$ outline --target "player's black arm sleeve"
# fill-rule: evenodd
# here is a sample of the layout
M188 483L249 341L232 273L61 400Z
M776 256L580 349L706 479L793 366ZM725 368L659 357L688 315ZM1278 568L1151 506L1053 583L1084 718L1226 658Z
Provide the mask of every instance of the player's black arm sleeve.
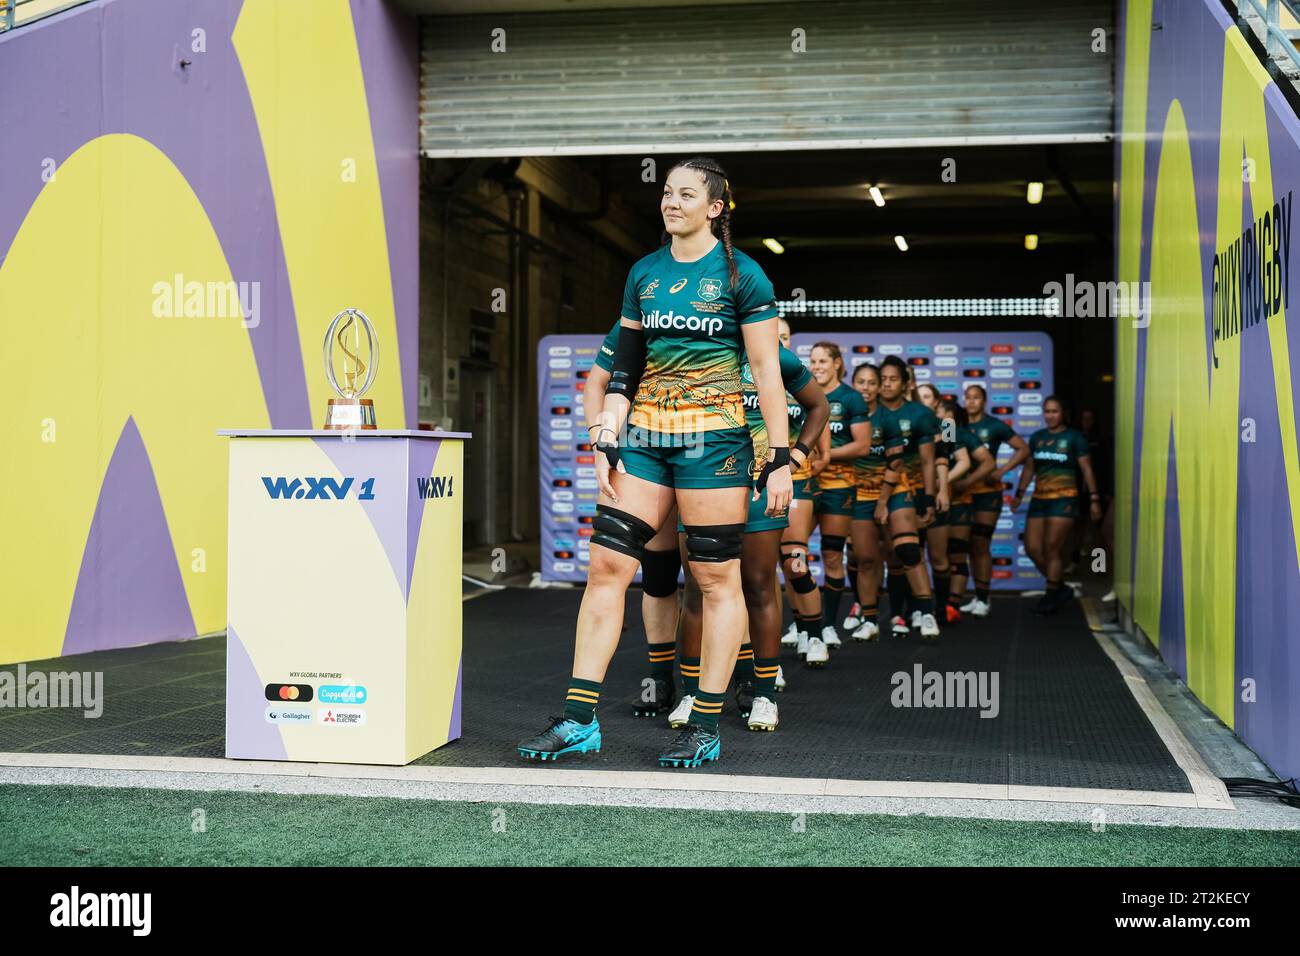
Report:
M618 343L612 368L610 382L607 388L607 394L621 395L630 402L634 400L646 365L646 345L644 333L641 328L624 325L619 330Z

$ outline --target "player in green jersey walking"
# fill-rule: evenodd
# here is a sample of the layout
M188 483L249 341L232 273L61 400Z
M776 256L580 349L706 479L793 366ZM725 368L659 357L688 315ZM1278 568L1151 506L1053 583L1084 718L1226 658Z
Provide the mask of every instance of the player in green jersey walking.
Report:
M1029 451L1025 441L1004 422L985 414L987 393L982 385L972 384L965 389L965 405L969 418L969 428L985 446L996 461L1001 444L1006 443L1012 447L1013 454L1006 464L997 466L989 476L972 487L973 503L971 568L975 587L975 597L961 608L960 612L986 618L990 610L989 602L992 572L991 540L1003 505L1003 482L1005 475L1027 460Z
M922 401L926 394L935 395L932 386L912 384L900 413L909 417L917 440L909 443L905 456L908 478L916 500L918 522L924 552L930 536L930 530L939 519L936 504L943 477L940 473L940 461L936 449L940 424L931 406ZM891 614L896 615L893 628L895 634L902 636L907 633L908 619L904 614L901 626L897 619L899 606L910 607L910 628L917 629L921 626L921 612L916 606L902 566L894 555L889 562L891 573L889 592L891 599ZM932 473L927 479L925 472L927 460ZM892 603L896 594L900 604Z
M923 640L936 640L940 631L934 615L933 598L919 543L919 522L929 516L919 514L912 487L909 454L920 458L924 494L932 496L934 492L933 447L924 431L917 428L914 420L916 404L903 401L909 375L907 367L897 356L891 355L882 360L880 371L881 383L878 416L885 448L886 470L875 512L875 520L888 530L891 563L894 559L906 575L920 618L920 629ZM908 626L900 612L903 589L890 593L895 633L907 634Z
M970 465L969 470L949 474L950 514L947 550L950 569L950 591L947 607L936 605L936 611L949 624L958 624L961 618L959 607L963 602L962 597L969 572L969 561L972 520L973 495L970 489L994 471L996 463L989 451L966 426L967 419L965 409L953 401L944 399L938 405L941 426L951 421L954 430L954 445L965 452Z
M810 666L823 666L829 658L827 648L841 646L837 627L840 601L846 586L844 552L845 541L850 534L856 496L855 458L869 451L871 434L868 409L860 394L842 381L845 369L840 349L834 342L825 341L814 344L810 352L810 367L814 377L825 393L830 407L830 449L828 465L819 476L815 507L821 534L821 552L825 580L822 591L820 634L809 637L805 645L801 635L798 651ZM805 621L812 628L816 622Z
M880 370L874 364L862 363L855 368L852 380L853 386L861 395L868 408L871 437L867 453L855 459L855 501L852 525L852 549L856 564L855 584L858 600L845 623L853 627L851 635L857 641L874 641L879 635L878 613L879 593L883 572L882 527L875 522L875 513L886 469L884 438L879 413Z
M731 191L724 172L712 159L694 158L674 165L665 180L660 207L668 242L633 265L626 281L617 349L595 440L597 478L601 491L593 531L588 579L579 614L573 670L563 714L517 748L524 758L546 760L573 753L600 751L602 741L595 709L621 630L626 593L646 544L663 525L675 502L685 526L689 566L704 595L700 686L689 723L659 757L662 766L690 767L718 759L721 750L718 723L747 618L740 583L739 557L754 472L767 491L769 516L787 510L791 494L786 404L780 376L774 291L759 265L732 245L730 222ZM740 375L741 348L749 358L770 445L767 461L754 470L752 442L745 422Z
M1013 506L1018 509L1031 482L1034 489L1025 529L1025 550L1046 579L1046 593L1034 610L1038 613L1054 613L1073 596L1073 591L1062 583L1062 550L1073 524L1079 516L1079 492L1078 481L1080 474L1089 493L1091 519L1096 522L1101 519L1100 499L1087 440L1081 432L1066 425L1064 404L1054 395L1045 400L1042 410L1047 427L1036 431L1029 439L1030 459L1021 472Z
M742 644L736 670L736 703L750 730L775 731L779 722L775 693L779 669L781 612L777 599L776 570L780 555L781 537L788 525L786 514L766 514L766 490L754 494L745 526L741 562L741 581L748 613L748 640ZM817 441L829 418L829 407L823 393L797 356L785 348L780 348L780 366L784 388L800 406L803 425L790 454L792 465L802 464ZM702 594L693 576L688 573L682 612L682 660L699 657L702 631ZM742 383L747 423L751 433L756 462L767 458L768 438L748 362L742 361ZM693 688L687 684L685 694L668 719L671 726L680 727L688 723L694 703ZM682 532L681 548L686 549L686 536Z
M793 490L787 526L781 541L781 567L793 619L789 631L780 638L783 647L797 648L806 621L821 622L821 603L815 580L809 570L808 543L815 526L816 517L814 513L817 478L829 462L830 432L823 427L809 457L795 467L792 474ZM791 402L788 407L790 435L800 434L804 423L804 410L798 402ZM783 318L778 324L780 342L786 349L790 347L790 326ZM806 634L803 638L805 646L808 640Z
M645 546L641 555L642 587L641 607L649 661L649 677L643 681L632 702L633 714L639 717L651 717L671 710L676 701L674 674L677 657L677 632L679 616L678 579L682 566L677 537L677 511L675 503L662 528ZM593 441L616 353L620 321L616 321L602 343L585 383L583 402L589 438ZM698 662L693 676L698 679Z

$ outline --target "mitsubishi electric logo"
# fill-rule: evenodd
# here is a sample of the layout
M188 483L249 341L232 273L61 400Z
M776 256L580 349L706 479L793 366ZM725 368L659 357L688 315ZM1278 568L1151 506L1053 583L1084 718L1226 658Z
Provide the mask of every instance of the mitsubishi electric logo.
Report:
M722 319L715 317L703 319L697 316L678 314L671 310L665 313L657 309L650 313L641 315L643 328L650 329L667 329L700 332L711 336L720 331L724 324Z
M347 497L357 479L350 477L339 479L324 477L308 477L287 479L281 476L272 477L262 476L262 481L271 499L296 499L311 500L315 499L342 500ZM370 477L360 481L356 498L360 500L374 500L373 486L376 479Z

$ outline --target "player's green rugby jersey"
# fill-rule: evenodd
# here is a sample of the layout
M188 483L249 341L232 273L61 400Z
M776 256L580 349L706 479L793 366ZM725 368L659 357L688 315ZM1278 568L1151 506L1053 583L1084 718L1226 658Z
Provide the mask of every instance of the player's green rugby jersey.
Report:
M1079 459L1089 455L1089 448L1086 437L1076 429L1067 427L1058 432L1053 432L1046 428L1036 431L1030 438L1028 443L1034 463L1034 487L1033 498L1038 500L1074 497L1079 494L1077 464Z
M769 446L767 429L759 405L757 389L747 355L742 355L741 374L742 392L746 423L750 431L755 454L755 471L760 470L767 456ZM780 372L787 397L787 406L798 405L791 394L807 386L812 380L811 375L796 355L778 344ZM791 442L797 437L797 432L790 432Z
M754 260L740 250L733 250L740 279L735 290L729 287L728 262L720 240L709 253L692 263L674 260L668 243L638 261L628 272L621 317L640 322L646 338L646 365L629 419L629 425L669 436L745 427L740 371L743 340L740 325L778 317L772 284Z
M924 491L923 486L913 485L911 481L912 469L908 466L909 454L917 454L916 450L920 437L915 412L912 407L917 403L904 402L896 409L890 409L882 402L878 404L875 416L880 426L882 442L885 450L902 447L904 461L898 472L898 482L892 493Z
M802 431L806 418L806 410L798 401L790 397L787 403L788 419L788 433L792 447ZM792 479L796 481L812 478L812 457L816 450L815 443L809 454L798 468L792 472ZM801 385L787 391L797 391Z
M907 448L904 454L904 466L907 472L909 485L913 491L923 492L925 487L922 464L919 449L921 445L933 444L936 436L940 431L941 425L937 417L928 407L921 403L908 400L895 413L899 418L900 428L908 439Z
M978 467L975 456L976 450L983 447L978 437L966 427L958 426L956 429L950 468L955 464L955 449L963 446L967 451L970 458L969 474L973 472ZM951 503L955 504L973 504L973 489L968 486L961 491Z
M886 469L884 435L879 412L882 407L878 402L875 410L870 412L869 419L872 435L869 455L855 459L855 481L857 488L856 498L860 501L875 500L879 498L882 482Z
M836 388L826 394L830 410L830 419L827 427L831 435L831 449L837 448L852 441L851 425L869 421L870 413L860 393L841 382ZM832 460L817 477L818 490L849 488L856 484L855 465L852 460Z
M1016 434L1013 429L1002 420L985 414L978 421L970 423L969 428L989 451L995 462L1001 445L1008 442ZM1003 490L1001 480L991 474L981 480L971 491L976 494L995 492L1000 494Z

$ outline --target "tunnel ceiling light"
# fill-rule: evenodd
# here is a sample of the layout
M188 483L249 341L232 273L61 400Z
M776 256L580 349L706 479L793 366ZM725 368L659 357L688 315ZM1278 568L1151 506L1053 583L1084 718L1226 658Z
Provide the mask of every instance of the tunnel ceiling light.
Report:
M903 252L908 251L908 244L905 238L900 235L894 236L894 241L899 250Z
M870 187L869 192L874 202L877 207L882 207L886 204L882 193L878 186L874 185Z
M1040 204L1043 194L1043 182L1028 182L1026 199L1029 204Z
M1038 234L1027 234L1024 238L1024 248L1029 251L1033 251L1037 249L1039 240Z
M782 313L801 313L825 317L864 318L981 316L1059 316L1059 303L1051 298L1023 298L937 299L784 300L776 303Z
M775 254L779 255L784 252L784 246L775 238L764 238L762 241L763 245Z

